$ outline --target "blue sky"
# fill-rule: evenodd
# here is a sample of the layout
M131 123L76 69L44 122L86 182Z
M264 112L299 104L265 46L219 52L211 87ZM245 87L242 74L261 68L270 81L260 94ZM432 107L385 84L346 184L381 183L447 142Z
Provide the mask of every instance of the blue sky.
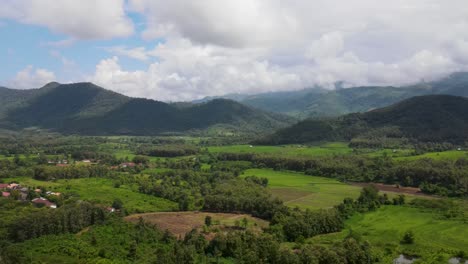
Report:
M301 89L318 85L332 90L336 81L343 81L346 87L357 85L401 85L440 78L456 71L468 71L468 7L465 0L399 0L383 2L372 0L299 0L286 3L279 0L203 0L199 1L173 0L169 2L161 0L3 0L0 9L0 58L4 65L0 70L0 85L20 89L40 87L50 81L69 82L90 81L106 88L131 96L144 97L167 101L190 100L203 97L231 93L254 93Z

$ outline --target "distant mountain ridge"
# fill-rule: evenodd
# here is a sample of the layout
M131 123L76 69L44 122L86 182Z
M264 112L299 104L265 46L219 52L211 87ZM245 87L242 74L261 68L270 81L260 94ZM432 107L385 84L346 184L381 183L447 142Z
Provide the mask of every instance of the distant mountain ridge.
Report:
M421 142L442 142L461 143L468 142L468 98L446 95L425 95L411 98L390 106L363 113L350 114L335 118L323 119L307 119L287 128L282 129L260 141L264 144L280 144L303 143L322 141L354 141L354 143L377 141L388 141L392 138L398 140L405 138L409 140Z
M153 100L128 97L105 89L90 83L83 83L65 84L51 83L39 89L19 90L0 88L0 127L15 130L31 127L37 127L65 133L72 133L94 135L126 134L133 135L152 135L170 132L183 132L193 130L201 130L220 125L236 131L255 132L276 129L292 123L290 119L278 114L274 114L252 108L230 100L221 99L213 100L209 102L182 107Z
M225 96L228 98L250 106L268 111L286 114L300 118L317 117L334 117L349 113L360 112L366 112L378 108L384 107L415 96L435 94L444 94L468 97L468 73L464 72L454 73L447 77L436 81L400 87L388 86L367 86L328 90L317 88L306 89L298 91L280 92L274 92L251 95L246 95L238 94Z

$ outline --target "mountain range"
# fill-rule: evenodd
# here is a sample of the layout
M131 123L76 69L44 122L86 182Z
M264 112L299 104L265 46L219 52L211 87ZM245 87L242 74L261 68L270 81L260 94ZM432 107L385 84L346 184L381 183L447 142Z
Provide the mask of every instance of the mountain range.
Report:
M401 145L401 140L405 139L411 142L449 142L457 144L468 142L468 98L448 95L428 95L409 98L390 106L362 113L354 113L335 118L315 119L306 119L290 127L282 129L258 142L262 144L280 144L303 143L322 141L350 141L355 144L379 145L398 141L397 145Z
M27 128L38 128L68 134L101 135L155 135L171 133L206 132L218 134L223 133L246 133L258 135L280 131L263 140L272 144L295 143L322 140L355 140L383 136L389 138L407 137L427 141L457 141L465 139L468 134L466 128L466 111L467 101L462 97L468 97L468 73L455 73L441 80L404 87L368 87L338 88L332 91L319 88L251 95L229 95L224 98L207 98L196 102L176 103L167 103L148 99L128 97L89 83L63 84L52 82L39 89L19 90L0 87L0 130L10 130L15 131ZM306 119L296 125L290 126L299 120L298 116Z
M68 134L105 135L154 135L163 133L192 131L209 129L215 127L235 131L252 132L271 131L291 124L292 120L279 114L270 113L247 106L231 100L217 99L204 103L181 106L177 104L170 104L149 99L135 98L128 97L105 89L90 83L80 83L68 84L50 83L39 89L18 90L0 87L0 128L15 130L32 127L36 127Z
M316 88L285 92L274 92L251 95L241 94L231 94L219 97L208 97L194 102L201 102L211 100L215 98L224 98L234 100L252 107L268 111L286 114L303 119L310 117L334 117L349 113L362 112L366 112L370 110L387 106L411 97L434 94L444 94L462 96L468 97L468 73L464 72L459 72L437 81L429 82L422 82L418 84L400 87L388 86L368 86L345 88L339 88L332 90L328 90L315 87Z

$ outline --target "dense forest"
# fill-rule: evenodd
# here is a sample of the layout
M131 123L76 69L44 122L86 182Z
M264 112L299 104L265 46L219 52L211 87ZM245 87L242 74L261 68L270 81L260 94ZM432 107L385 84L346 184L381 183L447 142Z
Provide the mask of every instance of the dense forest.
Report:
M302 121L288 128L282 129L268 137L254 142L260 144L284 144L303 143L319 141L351 141L356 145L391 148L411 143L426 142L442 143L447 142L462 145L468 140L468 99L461 97L442 95L432 95L411 98L391 106L362 113L351 114L332 119L311 119Z
M221 99L185 107L152 100L128 97L104 89L91 83L84 83L66 84L50 83L42 88L33 90L19 91L4 88L0 89L0 97L9 100L0 107L0 127L4 129L17 130L32 127L37 127L68 134L103 135L153 135L171 132L188 132L194 130L206 130L212 129L234 133L244 132L255 133L275 129L291 124L291 119L278 114L274 114L255 109L230 100Z

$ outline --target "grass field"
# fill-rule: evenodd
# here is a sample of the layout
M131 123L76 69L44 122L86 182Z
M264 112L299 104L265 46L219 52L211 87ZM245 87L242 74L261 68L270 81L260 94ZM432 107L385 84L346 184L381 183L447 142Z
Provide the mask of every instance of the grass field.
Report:
M245 217L248 221L247 228L260 231L263 228L267 227L268 223L267 221L244 214L217 213L195 212L164 212L162 213L153 213L137 214L126 217L126 220L134 223L138 222L140 217L149 223L154 224L162 230L169 230L170 232L178 237L183 237L185 234L193 229L203 227L206 215L212 217L213 226L221 228L231 227L235 227L236 221L241 222Z
M468 249L468 219L462 220L447 220L443 218L435 212L407 206L384 206L376 211L364 214L358 214L346 221L346 229L341 232L325 235L318 236L310 239L310 242L325 244L330 244L334 241L340 240L349 234L351 230L362 237L362 239L370 241L374 248L381 254L382 258L381 263L389 263L400 254L416 255L420 257L423 263L447 263L448 259L460 251ZM404 245L400 243L403 233L409 230L413 231L415 235L415 242L411 245Z
M53 182L38 181L33 179L24 177L25 178L9 178L5 179L5 182L16 181L25 186L35 187L40 186L55 191L65 193L73 193L78 195L80 199L92 201L110 206L115 199L120 199L123 203L124 207L130 212L144 212L167 211L171 211L177 209L177 204L168 200L161 198L140 193L132 189L131 186L122 185L118 188L115 188L112 180L100 178L86 178L66 180L60 180Z
M352 149L348 147L347 143L335 142L333 143L328 143L317 146L302 146L296 145L274 146L259 146L239 145L208 147L208 151L212 153L245 153L268 154L278 156L301 157L307 157L328 155L339 154L344 154L351 153Z
M468 152L466 151L460 151L452 150L454 151L435 152L431 152L420 155L404 157L398 157L394 159L397 160L403 161L407 160L415 160L424 158L428 158L436 160L456 160L460 158L468 158Z
M286 171L276 171L268 169L249 169L244 172L243 177L250 176L266 177L269 181L268 185L272 190L273 194L277 196L284 201L287 206L297 206L301 208L317 209L324 208L329 208L342 202L344 198L348 197L357 198L361 189L360 187L352 186L338 181L334 179L306 175L301 173Z

